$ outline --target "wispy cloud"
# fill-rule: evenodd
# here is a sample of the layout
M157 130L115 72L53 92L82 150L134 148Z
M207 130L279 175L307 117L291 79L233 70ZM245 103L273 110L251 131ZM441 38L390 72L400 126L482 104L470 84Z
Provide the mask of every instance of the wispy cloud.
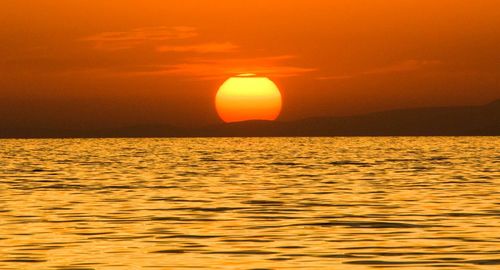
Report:
M201 42L193 37L198 37L197 29L192 27L154 27L150 28L137 28L129 31L115 32L105 32L81 39L90 43L94 49L110 51L117 51L127 49L140 49L142 53L158 54L158 60L169 64L154 63L137 63L126 66L122 63L118 66L110 68L110 74L116 75L145 76L183 76L201 79L211 79L222 78L236 74L245 73L252 73L280 77L290 77L314 71L314 68L303 67L291 63L295 56L289 55L229 58L235 56L234 52L241 53L239 46L229 41L221 42L216 41L210 42ZM189 58L183 57L192 56Z
M82 38L83 41L92 42L94 49L109 50L119 50L132 48L139 45L151 42L162 42L172 40L188 39L198 35L196 28L184 26L170 27L166 27L150 27L133 29L129 31L105 32Z
M352 75L332 75L330 76L322 76L315 78L318 80L345 80L350 79L356 76Z
M337 75L317 77L318 80L342 80L349 79L361 76L372 75L382 75L387 74L409 72L419 70L424 68L441 64L441 61L433 60L407 60L393 64L355 73Z
M400 62L395 64L383 67L377 68L363 72L362 73L363 75L380 74L386 74L393 73L406 72L418 70L425 67L432 66L442 63L440 61L434 60L408 60L406 61Z
M250 58L222 59L208 59L196 58L190 59L182 63L158 66L151 70L145 71L134 72L133 75L160 76L158 75L169 76L189 76L201 79L218 79L237 74L246 73L251 73L260 74L278 77L290 77L314 71L317 69L301 67L285 63L296 56L288 55L281 56L262 57Z
M210 42L212 43L207 43L188 45L180 45L174 46L170 45L160 46L155 49L159 52L182 52L205 53L222 53L235 52L240 47L230 42L217 43L219 42Z

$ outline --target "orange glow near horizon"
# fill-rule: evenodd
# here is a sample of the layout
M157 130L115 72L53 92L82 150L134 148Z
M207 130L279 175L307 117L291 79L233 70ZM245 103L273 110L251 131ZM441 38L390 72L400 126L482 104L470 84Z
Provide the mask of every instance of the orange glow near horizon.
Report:
M0 6L0 132L7 128L14 130L34 129L75 130L83 129L100 130L161 124L185 128L210 126L222 122L249 119L273 119L279 116L279 121L292 121L314 117L343 117L404 108L484 105L500 98L500 26L500 0L459 1L455 0L334 0L296 0L292 1L274 0L235 1L231 0L72 0L3 0ZM276 80L285 102L281 111L277 96L267 113L245 107L250 105L240 100L214 107L215 92L225 80L243 73L253 73ZM262 101L257 106L268 106Z
M281 112L282 102L281 94L276 84L266 77L259 77L254 74L240 74L225 81L219 89L217 93L215 103L217 112L221 119L226 123L253 120L275 120Z

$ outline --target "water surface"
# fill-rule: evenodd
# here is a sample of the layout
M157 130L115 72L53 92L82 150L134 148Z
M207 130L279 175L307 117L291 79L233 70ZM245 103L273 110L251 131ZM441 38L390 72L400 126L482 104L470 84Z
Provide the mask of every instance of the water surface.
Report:
M277 138L135 139L0 140L0 269L323 269L499 269L500 259L500 137L366 138Z

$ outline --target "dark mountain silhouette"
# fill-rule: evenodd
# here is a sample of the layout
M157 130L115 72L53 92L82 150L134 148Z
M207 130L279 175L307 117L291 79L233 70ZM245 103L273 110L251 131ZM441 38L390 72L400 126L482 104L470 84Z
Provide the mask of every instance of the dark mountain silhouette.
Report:
M440 107L392 110L356 116L344 117L318 117L289 122L249 121L208 127L197 132L206 136L430 136L434 135L439 136L496 135L500 135L500 99L484 106Z
M130 137L132 138L137 137L183 137L191 135L184 129L168 125L138 125L136 126L131 126L113 129L97 130L78 130L56 129L23 128L4 129L0 129L0 138L107 138Z
M246 137L269 136L500 136L500 99L491 103L481 106L443 107L437 107L393 110L348 117L317 117L288 122L276 121L250 121L226 124L213 125L194 129L186 129L165 125L136 126L117 129L87 131L89 130L63 130L15 129L3 128L0 132L0 138L32 138L55 137L228 137L241 136Z

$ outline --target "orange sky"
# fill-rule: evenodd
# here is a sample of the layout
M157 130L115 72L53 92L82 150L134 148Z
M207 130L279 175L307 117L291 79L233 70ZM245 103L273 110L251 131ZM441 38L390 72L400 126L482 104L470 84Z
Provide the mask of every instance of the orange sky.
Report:
M1 0L0 8L0 121L6 125L60 127L103 127L155 123L195 126L219 122L213 101L218 86L229 76L238 73L257 73L271 77L281 88L285 99L281 120L288 120L323 115L347 115L393 108L444 105L481 104L500 97L500 0L298 0L284 1L186 0L180 1L158 0Z

